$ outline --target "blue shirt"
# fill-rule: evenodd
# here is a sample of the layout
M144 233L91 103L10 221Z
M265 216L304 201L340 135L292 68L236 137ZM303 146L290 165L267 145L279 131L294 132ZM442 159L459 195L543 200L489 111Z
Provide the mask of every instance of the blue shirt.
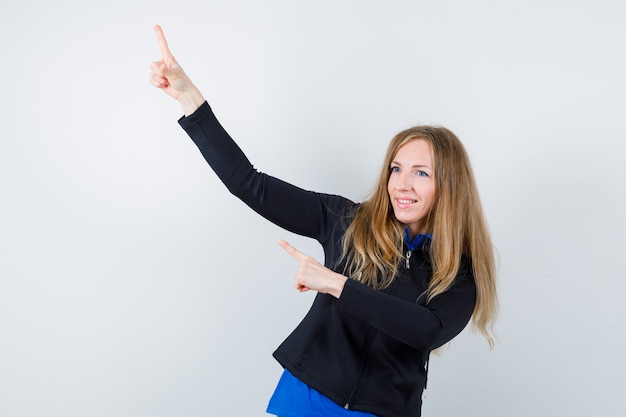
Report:
M286 369L285 369L269 402L266 412L281 417L317 417L321 416L330 417L378 417L373 414L364 412L345 409L328 398L299 380L295 377Z

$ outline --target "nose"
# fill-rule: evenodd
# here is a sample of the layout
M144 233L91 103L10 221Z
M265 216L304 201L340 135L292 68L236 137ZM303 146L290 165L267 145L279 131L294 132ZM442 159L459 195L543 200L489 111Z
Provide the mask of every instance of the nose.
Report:
M407 190L411 189L411 182L408 174L402 173L398 176L398 180L396 184L396 189L401 190Z

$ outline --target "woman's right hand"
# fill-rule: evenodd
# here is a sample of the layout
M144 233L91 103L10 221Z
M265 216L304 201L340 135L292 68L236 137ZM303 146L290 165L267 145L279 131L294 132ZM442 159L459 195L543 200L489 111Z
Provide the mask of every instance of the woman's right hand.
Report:
M169 49L161 27L157 24L154 29L156 34L161 54L161 60L154 62L150 65L151 72L150 77L150 82L156 87L162 90L167 94L177 100L181 105L186 116L192 114L205 100L200 92L191 81L173 56Z

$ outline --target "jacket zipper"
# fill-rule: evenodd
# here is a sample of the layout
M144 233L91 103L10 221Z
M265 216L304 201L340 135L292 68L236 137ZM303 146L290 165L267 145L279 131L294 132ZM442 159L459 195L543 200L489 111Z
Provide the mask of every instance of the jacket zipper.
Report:
M363 351L359 367L356 378L349 396L344 406L344 409L348 410L355 395L365 368L366 363L369 352L373 339L377 332L377 329L373 328L369 333L363 348Z
M410 251L409 249L406 254L406 269L410 269L410 260L412 253L411 249Z

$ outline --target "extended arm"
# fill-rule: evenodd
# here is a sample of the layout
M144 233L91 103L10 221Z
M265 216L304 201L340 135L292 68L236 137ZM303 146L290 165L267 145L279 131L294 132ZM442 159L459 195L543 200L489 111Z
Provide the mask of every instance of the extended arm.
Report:
M293 232L323 241L326 237L327 225L332 224L337 216L341 215L346 207L354 204L338 196L329 196L304 190L256 170L238 146L221 125L202 95L182 69L169 50L166 40L160 27L156 25L155 30L161 53L161 60L151 64L150 82L178 101L186 115L178 121L196 144L207 162L232 193L241 199L254 210L277 225Z
M420 349L434 349L448 342L462 331L470 320L476 301L476 289L471 276L459 276L451 288L434 298L424 306L386 294L353 280L347 280L338 303L338 309L364 320L388 335L407 344Z
M286 242L282 241L278 243L299 263L294 279L296 289L302 291L315 290L321 293L330 294L339 300L337 306L339 310L365 321L395 339L419 349L433 349L446 343L460 333L470 320L476 301L476 290L473 278L466 264L460 272L451 288L434 298L424 306L412 301L408 301L374 289L326 268L311 257L297 250Z

